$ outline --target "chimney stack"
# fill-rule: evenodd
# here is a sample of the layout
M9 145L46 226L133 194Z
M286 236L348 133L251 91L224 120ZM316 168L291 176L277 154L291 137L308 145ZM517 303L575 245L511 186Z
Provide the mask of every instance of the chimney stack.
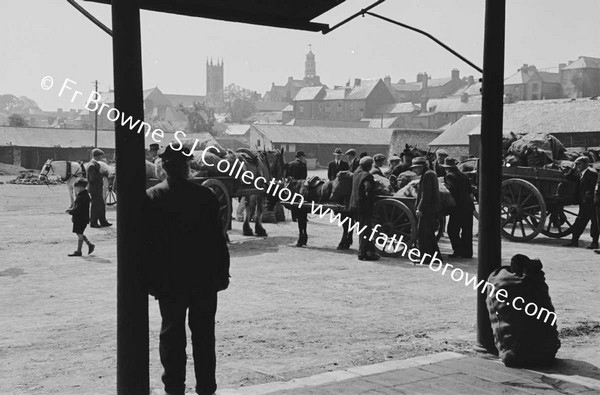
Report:
M453 80L459 80L460 78L460 71L457 69L453 69L451 72L452 81Z
M423 73L418 73L416 78L416 82L422 82L423 80Z
M428 81L429 77L427 73L423 73L422 80L422 89L426 89L428 86Z
M559 63L558 67L559 71L560 71L567 66L566 63Z
M465 92L461 95L461 102L464 103L468 103L469 99L469 94Z
M354 82L354 86L361 86L361 79L359 78L355 78Z
M398 83L401 84L406 84L406 80L404 79L400 79Z
M472 75L469 75L467 81L468 81L468 85L473 85L475 83L474 78Z
M384 82L386 86L390 87L391 85L391 77L388 75L384 77Z

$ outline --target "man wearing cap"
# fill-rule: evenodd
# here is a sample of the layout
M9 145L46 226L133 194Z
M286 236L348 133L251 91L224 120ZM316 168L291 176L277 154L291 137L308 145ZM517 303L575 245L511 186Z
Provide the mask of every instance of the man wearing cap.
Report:
M154 143L153 143L149 145L149 150L147 155L146 156L146 160L150 161L150 162L154 163L157 157L158 157L159 145L160 144Z
M339 171L347 171L350 169L349 164L341 159L343 154L341 148L336 148L333 153L335 159L328 164L328 179L331 181L336 178Z
M359 166L359 159L356 158L356 150L354 149L348 149L345 153L346 157L347 156L350 169L349 169L353 174L355 171Z
M440 255L439 249L435 235L435 229L439 211L441 207L440 202L439 186L436 173L428 168L428 160L424 157L418 157L413 159L411 169L420 177L417 200L416 201L416 213L418 220L417 240L422 257L425 252L432 257L436 252L439 257Z
M442 165L444 164L445 160L448 156L448 152L443 149L439 149L435 151L436 156L436 160L431 164L431 169L436 173L437 177L444 177L446 174L444 167Z
M450 212L448 224L448 234L454 253L448 256L452 258L458 257L472 258L473 254L472 239L473 215L474 206L471 193L472 189L470 181L467 175L461 172L457 167L458 161L453 158L446 158L443 166L447 172L444 181L456 203L455 207L450 208Z
M597 249L599 234L598 224L594 202L594 191L598 178L598 174L594 169L589 167L589 159L585 156L580 156L574 162L574 167L564 176L570 180L574 180L579 182L578 191L578 197L579 209L578 216L573 225L572 230L572 240L564 246L571 247L578 247L580 237L584 231L588 223L591 219L591 224L590 235L592 239L592 243L586 248L591 249Z
M87 187L91 198L90 221L90 227L94 228L107 227L113 225L106 220L106 212L103 194L104 178L108 176L105 171L104 172L98 162L104 158L104 152L97 148L92 149L92 157L87 168L88 185Z
M381 177L385 177L381 168L383 165L386 159L385 155L378 153L373 156L373 159L374 163L370 172L374 175L380 175Z
M375 184L373 176L370 172L373 162L373 158L366 156L360 160L358 169L353 175L353 185L350 200L350 206L353 220L359 223L360 227L367 226L367 229L372 229L372 224L371 220L374 202ZM375 251L375 243L369 238L359 237L359 241L358 260L377 261L380 257Z
M158 301L162 320L160 334L159 354L164 370L162 377L165 391L170 394L183 394L185 390L186 362L186 314L191 332L196 388L197 394L213 394L216 390L215 316L217 309L217 292L226 289L229 284L229 253L219 217L219 203L212 190L187 180L189 170L188 159L181 150L176 151L169 145L159 153L167 179L146 191L144 235L148 249L144 258L145 265L144 277L149 294L154 296Z

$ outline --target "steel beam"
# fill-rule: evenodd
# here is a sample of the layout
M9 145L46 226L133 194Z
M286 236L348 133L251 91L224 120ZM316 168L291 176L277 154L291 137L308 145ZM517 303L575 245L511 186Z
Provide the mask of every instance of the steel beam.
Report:
M117 177L119 184L117 192L117 386L117 394L149 394L149 353L148 296L142 281L142 215L145 184L144 135L133 132L119 122L115 122L115 141L117 164ZM138 0L112 0L114 89L115 101L115 108L134 119L143 120L142 69L140 15Z
M481 136L481 153L479 163L479 231L478 256L478 279L487 280L489 274L501 264L501 232L500 211L501 207L502 155L503 96L505 33L505 0L486 0L484 44L483 85ZM477 344L476 348L490 352L496 352L490 322L486 305L486 292L477 294Z

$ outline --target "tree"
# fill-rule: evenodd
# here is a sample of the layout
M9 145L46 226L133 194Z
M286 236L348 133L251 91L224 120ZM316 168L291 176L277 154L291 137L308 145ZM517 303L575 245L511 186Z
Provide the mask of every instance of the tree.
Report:
M197 133L206 132L214 134L213 128L215 120L214 110L203 103L195 102L191 108L187 108L179 104L179 110L185 114L188 120L186 127L186 131L193 133Z
M13 114L8 117L9 125L9 126L18 127L25 127L29 125L23 116L19 114Z
M227 112L232 123L239 123L251 115L256 112L256 107L253 101L256 97L256 93L247 89L241 87L235 84L231 84L224 88L224 101L227 107Z

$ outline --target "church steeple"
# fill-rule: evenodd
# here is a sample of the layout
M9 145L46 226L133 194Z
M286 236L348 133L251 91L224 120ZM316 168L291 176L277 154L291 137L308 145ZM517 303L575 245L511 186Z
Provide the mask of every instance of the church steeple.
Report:
M315 56L311 48L311 44L309 44L309 51L306 55L305 68L305 80L309 81L315 79L316 75L316 65Z

